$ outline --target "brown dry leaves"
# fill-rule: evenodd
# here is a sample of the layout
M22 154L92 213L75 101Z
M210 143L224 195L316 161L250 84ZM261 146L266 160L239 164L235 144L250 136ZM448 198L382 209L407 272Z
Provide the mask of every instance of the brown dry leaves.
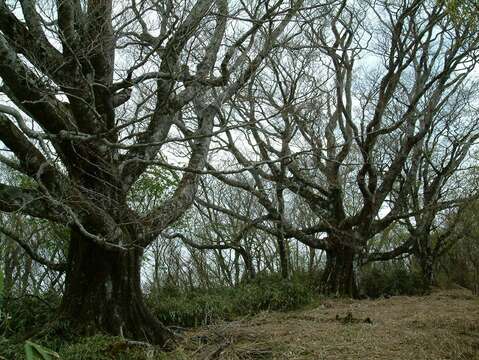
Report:
M187 333L187 339L182 345L181 358L192 359L216 359L235 360L258 359L389 359L429 359L433 360L446 359L479 359L479 297L474 297L466 290L435 291L432 295L421 297L394 297L387 299L354 301L350 300L325 300L315 309L285 313L262 313L250 319L219 324ZM373 324L362 321L345 322L336 320L345 318L349 313L356 319L370 318ZM171 354L172 358L179 358L178 355Z

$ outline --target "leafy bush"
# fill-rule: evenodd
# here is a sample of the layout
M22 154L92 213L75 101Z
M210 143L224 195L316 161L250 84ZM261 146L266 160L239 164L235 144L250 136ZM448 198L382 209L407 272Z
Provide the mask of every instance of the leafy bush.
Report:
M56 318L56 312L60 298L56 295L52 295L40 297L27 295L16 298L4 298L0 320L0 334L8 337L17 334L25 334L33 330L31 326L41 326Z
M60 359L59 355L55 352L40 345L30 341L26 341L24 346L25 354L25 360L47 360Z
M176 292L170 293L161 291L159 295L150 296L149 301L151 307L160 320L165 324L170 325L176 325L188 327L211 323L220 318L228 320L233 311L233 307L231 301L231 289L224 289L202 290L198 289L178 293Z
M25 355L24 354L24 349L23 344L16 344L10 339L0 336L0 359L17 360L24 360Z
M362 270L359 285L360 293L372 298L376 298L385 295L418 295L424 293L424 286L422 278L418 271L408 269L403 263L386 263L384 264L372 264Z
M114 359L123 360L139 360L148 359L147 350L142 347L128 347L123 339L104 335L97 335L95 336L82 338L77 342L62 347L59 351L60 356L62 360L109 360Z
M312 300L315 294L308 275L302 274L296 274L289 280L283 280L276 274L272 275L264 275L260 276L253 282L240 287L237 295L235 304L241 314L255 313L264 310L269 310L286 311L295 309L307 304Z
M33 343L35 347L46 349L45 354L52 353L54 349L59 357L51 356L50 359L73 360L137 360L164 359L165 354L158 349L152 346L145 346L129 345L124 339L100 334L90 337L83 337L77 338L69 342L63 342L56 348L51 347L47 342L37 342ZM17 360L27 360L34 359L42 360L45 358L39 357L25 357L25 351L26 347L22 344L15 344L10 340L4 338L0 338L0 359ZM27 344L33 344L28 341Z
M230 320L239 316L249 315L266 310L286 311L298 308L311 302L315 293L308 276L304 274L296 274L289 280L282 280L277 274L261 274L254 281L242 284L234 288L195 289L184 291L166 288L160 289L158 293L149 294L148 301L151 307L159 318L164 324L188 327L203 325L212 323L218 320Z

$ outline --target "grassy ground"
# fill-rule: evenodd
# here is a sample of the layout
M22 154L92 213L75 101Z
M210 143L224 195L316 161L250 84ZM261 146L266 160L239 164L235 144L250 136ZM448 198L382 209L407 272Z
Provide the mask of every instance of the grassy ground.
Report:
M213 325L184 333L185 339L178 350L165 356L166 359L337 359L435 359L479 359L479 297L475 297L465 290L434 291L430 296L418 297L397 296L386 299L354 301L350 300L326 300L317 307L305 310L284 313L264 312L250 318L226 323Z
M404 360L479 359L479 297L474 297L467 289L436 291L428 296L395 296L385 299L355 301L342 299L314 299L315 305L308 305L301 310L280 312L266 311L231 321L225 321L184 331L175 351L165 353L150 345L102 335L66 340L50 336L33 338L34 342L58 352L56 359L67 360L223 360L309 359L313 360L330 359L371 359ZM19 342L0 337L0 360L25 360L23 341Z

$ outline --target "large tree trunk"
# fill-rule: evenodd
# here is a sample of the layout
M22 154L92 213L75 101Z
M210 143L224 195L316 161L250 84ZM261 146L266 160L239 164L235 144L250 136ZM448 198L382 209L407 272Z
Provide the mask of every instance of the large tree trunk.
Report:
M289 271L289 253L286 241L285 241L284 237L280 236L278 238L277 236L278 253L280 262L280 266L281 276L284 280L289 278L290 269Z
M256 276L256 271L253 262L252 256L246 251L242 254L245 268L245 276L247 280L254 280Z
M434 286L436 283L434 267L434 260L431 256L425 255L423 255L419 257L419 263L421 268L421 272L424 290L426 291L430 291L432 286Z
M315 269L315 263L316 253L316 249L309 247L308 250L309 250L308 265L308 273L312 275Z
M358 293L355 280L354 267L354 259L355 255L354 250L348 247L342 246L332 250L328 250L326 253L327 256L326 265L323 273L321 290L325 293L339 296L352 297L357 297Z
M113 251L108 251L86 239L77 232L72 230L69 254L69 266L66 276L66 286L62 306L62 312L74 327L84 333L93 333L98 330L105 331L110 334L124 336L128 338L147 341L155 344L164 345L171 337L170 332L153 316L144 303L140 283L140 273L141 257L143 252L140 247L127 252Z

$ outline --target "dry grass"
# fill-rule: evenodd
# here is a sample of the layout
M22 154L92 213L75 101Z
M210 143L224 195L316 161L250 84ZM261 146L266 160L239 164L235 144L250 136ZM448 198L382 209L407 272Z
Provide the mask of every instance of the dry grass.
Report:
M171 359L355 359L429 359L433 360L446 359L479 359L479 297L474 297L466 290L435 291L432 295L421 297L394 297L387 299L354 301L350 300L324 300L320 306L313 309L286 313L262 313L252 318L223 324L219 324L187 333L182 349L171 355ZM369 317L372 323L364 322Z

